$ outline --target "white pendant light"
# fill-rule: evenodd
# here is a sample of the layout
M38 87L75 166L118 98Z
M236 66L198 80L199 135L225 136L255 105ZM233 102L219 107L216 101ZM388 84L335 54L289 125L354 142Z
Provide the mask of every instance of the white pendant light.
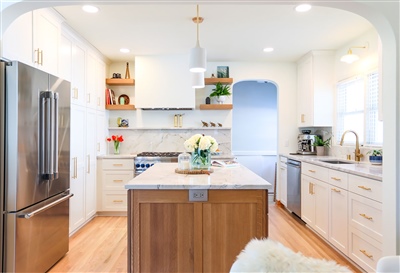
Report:
M206 71L206 49L200 47L199 38L199 25L203 20L203 18L199 17L199 7L197 4L197 17L192 19L195 21L197 25L197 40L196 45L195 47L191 49L190 55L189 68L190 72L202 72Z
M204 88L205 86L204 76L204 72L192 72L191 75L192 88Z

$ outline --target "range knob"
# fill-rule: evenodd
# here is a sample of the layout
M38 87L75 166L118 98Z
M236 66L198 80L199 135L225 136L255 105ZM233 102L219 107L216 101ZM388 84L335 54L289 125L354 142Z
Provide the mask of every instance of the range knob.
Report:
M143 169L145 166L145 164L143 163L140 165Z
M139 168L140 166L140 164L138 162L135 166L137 167L135 168Z
M153 163L150 165L153 166L155 164Z

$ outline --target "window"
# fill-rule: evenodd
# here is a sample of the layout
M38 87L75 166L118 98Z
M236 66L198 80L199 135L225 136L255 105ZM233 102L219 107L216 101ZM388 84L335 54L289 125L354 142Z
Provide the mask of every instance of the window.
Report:
M376 71L364 76L360 76L338 83L337 88L337 106L336 129L336 138L338 144L345 130L353 130L358 133L360 144L367 146L381 146L383 141L383 122L378 120L378 111L379 79L378 74ZM346 142L355 143L355 137L352 133L350 137L346 135Z

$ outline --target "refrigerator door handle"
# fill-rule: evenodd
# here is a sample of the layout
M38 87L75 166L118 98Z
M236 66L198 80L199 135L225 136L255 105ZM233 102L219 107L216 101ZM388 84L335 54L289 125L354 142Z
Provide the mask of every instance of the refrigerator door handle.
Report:
M53 123L52 138L53 143L52 147L53 151L53 172L54 176L53 179L57 179L58 177L58 138L59 110L58 104L59 94L56 92L54 92L53 97L53 118Z
M44 211L61 203L69 199L75 195L71 193L53 202L38 209L32 212L24 214L18 214L17 218L22 218L29 219Z

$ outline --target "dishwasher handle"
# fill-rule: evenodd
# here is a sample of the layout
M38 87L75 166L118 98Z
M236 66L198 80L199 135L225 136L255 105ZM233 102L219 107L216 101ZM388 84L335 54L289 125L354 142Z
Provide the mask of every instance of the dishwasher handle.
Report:
M301 168L301 162L293 160L288 159L290 160L287 161L287 165L288 165L292 166L290 167Z

